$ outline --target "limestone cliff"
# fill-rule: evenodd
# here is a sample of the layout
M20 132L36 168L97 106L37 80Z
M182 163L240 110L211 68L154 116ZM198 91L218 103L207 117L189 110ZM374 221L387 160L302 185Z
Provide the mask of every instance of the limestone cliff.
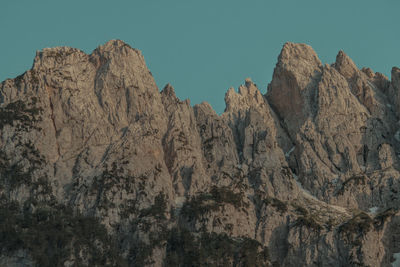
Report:
M400 70L393 67L391 80L367 68L359 69L344 52L340 51L333 65L323 65L312 48L304 44L285 43L266 94L262 94L249 78L237 91L229 89L225 96L226 110L218 116L207 102L191 107L189 100L182 101L176 97L173 87L168 84L160 93L140 51L118 40L111 40L88 55L77 49L65 47L47 48L37 53L31 70L13 79L6 80L0 84L0 266L390 266L400 255L400 172Z

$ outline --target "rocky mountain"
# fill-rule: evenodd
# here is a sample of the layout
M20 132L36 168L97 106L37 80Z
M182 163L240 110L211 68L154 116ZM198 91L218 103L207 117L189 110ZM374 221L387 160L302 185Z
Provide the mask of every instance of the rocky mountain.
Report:
M266 94L262 94L249 78L237 91L229 89L225 96L226 110L218 116L207 102L191 107L189 100L182 101L176 97L173 87L168 84L160 93L140 51L118 40L111 40L88 55L77 49L65 47L46 48L36 54L32 69L15 78L2 81L0 88L0 266L372 266L400 266L400 198L400 69L393 68L390 80L381 73L375 73L369 68L358 69L352 60L340 50L334 64L324 65L309 45L286 43L283 47Z

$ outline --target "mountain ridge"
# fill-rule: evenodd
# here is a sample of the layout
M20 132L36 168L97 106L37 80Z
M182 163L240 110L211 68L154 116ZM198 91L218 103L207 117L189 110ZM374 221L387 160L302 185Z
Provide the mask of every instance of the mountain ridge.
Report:
M304 44L286 43L283 47L266 94L262 94L250 78L237 91L229 89L225 96L225 112L218 116L207 102L190 106L190 100L180 101L169 83L160 92L140 52L119 40L111 40L88 55L77 49L64 47L47 48L36 54L32 69L17 77L0 82L0 190L2 205L0 216L1 266L72 266L79 265L102 266L220 266L224 264L238 266L390 266L400 249L398 192L400 188L399 69L393 67L391 80L367 68L359 69L343 51L339 51L335 63L323 65L312 48Z

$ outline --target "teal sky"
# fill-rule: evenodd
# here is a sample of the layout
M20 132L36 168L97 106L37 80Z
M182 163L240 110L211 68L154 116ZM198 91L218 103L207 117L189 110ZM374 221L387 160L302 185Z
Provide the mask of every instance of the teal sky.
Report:
M137 0L125 1L121 0L107 1L72 0L67 1L53 0L2 0L0 4L0 81L17 76L30 68L36 51L45 47L68 46L79 48L89 53L99 45L111 39L122 39L133 47L142 50L148 66L152 72L160 89L168 82L174 86L177 95L182 99L190 98L192 104L208 101L219 114L225 109L224 96L229 87L237 88L247 77L251 77L263 93L271 79L278 55L283 44L288 41L306 43L312 46L324 63L333 63L338 51L343 49L360 68L366 66L390 76L392 66L400 66L400 1L396 0L302 0L249 0L245 1L229 0Z

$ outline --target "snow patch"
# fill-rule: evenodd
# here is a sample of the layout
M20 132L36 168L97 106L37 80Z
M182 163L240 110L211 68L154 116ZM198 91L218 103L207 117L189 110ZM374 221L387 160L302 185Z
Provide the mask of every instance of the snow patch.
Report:
M395 260L396 261L392 262L392 267L400 267L400 253L394 253L393 256Z
M294 174L293 173L293 177L294 177L297 184L299 188L303 193L306 197L311 198L315 200L319 201L316 197L311 194L308 190L304 189L302 185L298 179L298 176Z
M371 89L375 90L376 92L377 89L375 85L369 81L366 82L370 85Z
M394 137L396 140L400 142L400 130L399 130L395 133Z
M369 209L369 213L374 214L376 214L379 208L380 207L372 207Z
M285 152L285 157L289 157L292 152L294 151L295 147L294 145L286 154Z

